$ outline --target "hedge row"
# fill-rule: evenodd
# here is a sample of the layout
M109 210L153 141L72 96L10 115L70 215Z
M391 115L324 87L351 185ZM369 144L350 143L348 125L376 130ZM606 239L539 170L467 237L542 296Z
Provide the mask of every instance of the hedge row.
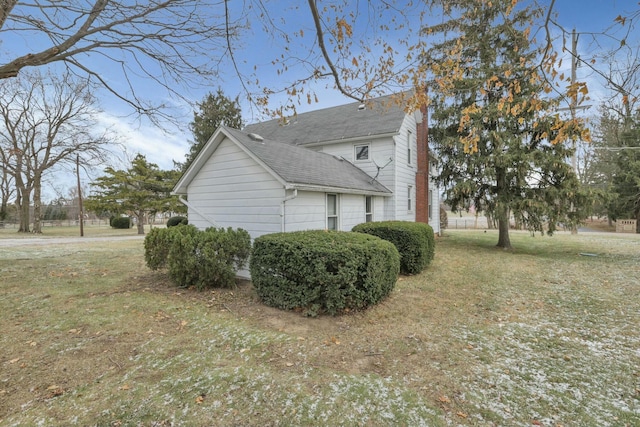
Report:
M251 244L249 233L241 229L234 230L230 228L226 229L209 228L203 231L198 230L194 226L187 225L178 227L152 229L145 238L145 260L148 267L155 270L166 266L170 278L177 286L184 287L193 286L198 289L204 289L210 287L232 287L235 283L235 277L237 272L246 262L250 254Z
M434 257L435 249L435 239L432 227L424 223L401 221L384 221L380 222L373 222L358 224L351 231L373 235L390 242L394 244L400 254L400 272L404 274L417 274L427 267Z
M264 304L287 310L300 310L312 316L322 313L336 314L347 310L364 308L377 303L387 296L394 287L399 273L414 274L421 272L433 259L435 241L432 228L428 224L396 221L359 224L350 232L323 231L319 230L269 234L256 238L252 249L249 235L245 230L219 229L211 228L201 232L191 225L152 229L145 238L145 260L150 269L167 268L171 280L178 286L199 288L233 286L236 273L245 264L251 252L249 266L255 291ZM182 220L175 220L175 225L181 224Z
M255 239L250 264L252 281L257 294L265 304L283 309L301 309L308 315L314 316L323 312L334 314L350 309L360 309L377 303L390 293L396 282L400 265L398 252L393 244L367 234L316 230L263 235Z

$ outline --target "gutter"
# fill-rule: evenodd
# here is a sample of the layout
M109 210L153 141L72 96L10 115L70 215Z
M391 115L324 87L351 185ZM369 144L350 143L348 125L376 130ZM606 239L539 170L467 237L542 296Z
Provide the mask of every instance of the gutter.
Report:
M302 184L291 184L297 189L304 191L321 192L336 193L345 194L375 196L390 197L394 194L390 191L386 192L379 191L361 190L350 188L338 187L324 186L320 185Z
M297 198L298 194L298 190L299 189L295 188L293 190L293 194L284 198L281 203L281 214L280 212L281 220L281 232L285 232L285 206L286 202L294 199Z
M300 144L299 146L304 147L313 147L340 143L349 142L369 141L375 138L381 138L399 136L399 130L378 134L370 134L353 137L344 138L334 140L316 141L313 142Z
M206 221L212 225L217 228L223 228L223 227L197 209L181 196L178 197L179 201L200 216Z

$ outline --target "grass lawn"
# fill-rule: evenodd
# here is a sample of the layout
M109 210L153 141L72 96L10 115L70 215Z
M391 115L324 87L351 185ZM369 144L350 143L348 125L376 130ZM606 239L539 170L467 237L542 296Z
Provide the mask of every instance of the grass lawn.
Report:
M239 282L237 289L202 292L173 288L161 272L150 272L143 263L143 240L115 240L0 246L0 368L0 426L269 426L282 425L355 426L640 426L640 236L598 233L534 238L525 233L512 233L513 252L495 249L495 232L451 231L437 240L435 262L420 275L401 277L390 297L371 309L335 317L307 318L260 305L248 282ZM15 236L0 232L0 239Z
M47 223L49 225L42 226L42 234L22 233L18 233L18 224L11 224L0 229L0 239L23 239L65 237L80 237L80 229L79 225L69 225L65 224L58 226L54 226ZM128 229L119 229L111 228L105 221L98 224L84 224L83 231L85 237L128 236L137 235L137 229L135 226ZM148 233L150 229L150 225L145 225L145 229ZM159 227L165 228L164 224L153 225Z

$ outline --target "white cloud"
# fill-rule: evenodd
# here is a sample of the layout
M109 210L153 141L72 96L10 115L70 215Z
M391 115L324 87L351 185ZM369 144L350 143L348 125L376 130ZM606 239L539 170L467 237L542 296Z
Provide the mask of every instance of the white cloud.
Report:
M114 149L116 157L112 166L125 166L129 159L139 153L145 156L148 161L156 164L162 169L166 170L173 169L173 161L184 161L185 154L189 149L189 135L183 130L177 127L165 129L150 123L136 123L125 117L121 117L108 112L103 112L98 117L99 126L111 129L121 147Z

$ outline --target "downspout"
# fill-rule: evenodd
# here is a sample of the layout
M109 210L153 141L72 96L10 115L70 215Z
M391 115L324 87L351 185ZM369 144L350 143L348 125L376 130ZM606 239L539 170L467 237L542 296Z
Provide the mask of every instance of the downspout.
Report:
M224 228L218 224L213 220L206 215L201 212L181 196L178 197L179 201L200 216L209 223L213 225L214 227L219 228Z
M281 203L281 231L285 233L285 203L288 201L295 199L298 195L298 191L295 187L293 190L293 194L284 198Z

